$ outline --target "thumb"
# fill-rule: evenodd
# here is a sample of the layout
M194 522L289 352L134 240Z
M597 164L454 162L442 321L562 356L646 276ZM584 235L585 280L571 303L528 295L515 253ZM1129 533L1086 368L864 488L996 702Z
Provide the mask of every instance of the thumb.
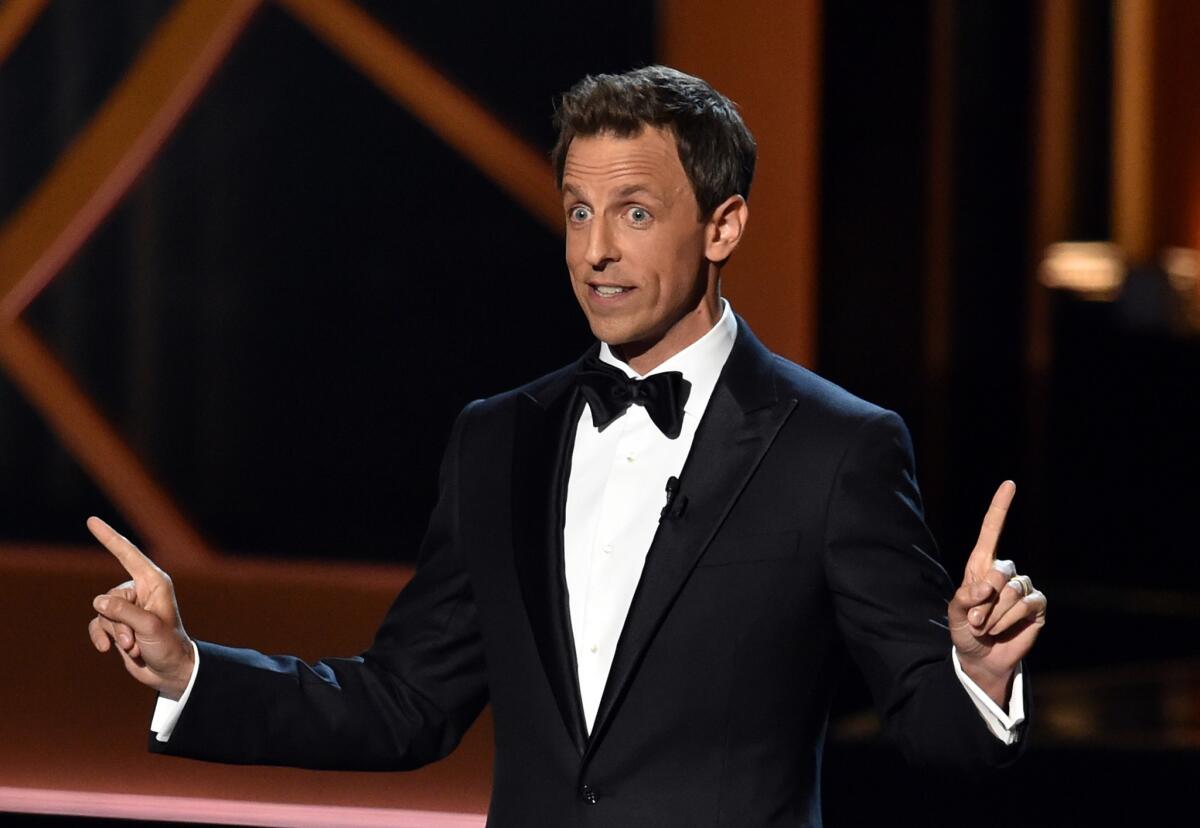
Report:
M963 584L957 589L947 607L947 619L952 630L966 626L971 623L971 611L992 597L995 593L995 588L987 582L972 582L968 580L964 580ZM974 623L979 624L982 619L977 619Z
M947 607L947 619L952 629L967 625L967 612L973 604L971 597L971 584L964 582L955 592Z
M145 637L153 637L161 631L163 620L152 612L141 608L125 598L112 594L97 596L93 602L93 607L101 615L111 621L125 624L133 630L136 636Z

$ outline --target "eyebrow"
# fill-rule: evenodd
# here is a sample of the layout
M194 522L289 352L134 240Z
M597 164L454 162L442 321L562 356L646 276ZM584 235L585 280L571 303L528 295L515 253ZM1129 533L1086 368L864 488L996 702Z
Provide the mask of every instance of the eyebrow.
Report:
M644 194L661 202L661 198L658 195L644 184L631 184L617 191L616 197L620 199L624 199L636 194ZM582 199L586 199L585 194L575 186L569 183L564 183L563 188L563 192L575 198Z

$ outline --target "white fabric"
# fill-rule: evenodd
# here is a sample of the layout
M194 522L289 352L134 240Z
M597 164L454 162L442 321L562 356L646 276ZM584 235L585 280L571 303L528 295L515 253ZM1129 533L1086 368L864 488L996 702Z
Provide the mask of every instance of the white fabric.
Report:
M665 502L667 479L680 474L721 370L732 349L738 328L729 303L723 300L722 318L706 335L646 374L680 370L690 385L681 432L674 441L662 435L641 406L634 405L601 433L593 426L590 409L585 406L578 422L568 485L564 534L565 570L582 705L589 733L592 727L617 644ZM1019 668L1006 714L963 672L952 646L952 660L957 675L991 732L1008 745L1019 739L1018 727L1024 720L1021 673ZM159 696L151 726L159 741L168 742L200 669L198 652L189 687L177 702ZM602 344L599 358L632 376L641 377Z
M642 406L634 405L600 432L593 424L590 408L585 406L577 426L567 491L564 533L565 572L582 705L588 729L592 726L622 629L665 503L667 480L681 473L700 421L737 334L736 320L727 301L720 319L708 333L649 372L646 376L679 370L690 384L680 435L672 440L663 435ZM600 359L639 379L641 375L615 357L607 344L601 344Z
M160 695L157 701L153 714L150 728L156 735L156 739L161 742L168 741L187 701L194 685L200 666L199 648L192 642L194 658L193 669L187 685L183 693L178 700L172 700Z
M1019 663L1013 679L1007 711L1003 710L968 676L962 670L956 648L952 647L952 661L956 674L991 732L1006 744L1012 744L1019 739L1019 727L1025 720L1023 701L1023 665Z

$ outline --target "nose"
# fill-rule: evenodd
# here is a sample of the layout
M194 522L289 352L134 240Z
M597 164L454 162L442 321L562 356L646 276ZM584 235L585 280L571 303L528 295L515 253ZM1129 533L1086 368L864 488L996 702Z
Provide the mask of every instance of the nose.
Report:
M620 257L610 225L602 216L595 216L588 226L588 234L585 252L585 260L594 270L603 271L610 262L618 261Z

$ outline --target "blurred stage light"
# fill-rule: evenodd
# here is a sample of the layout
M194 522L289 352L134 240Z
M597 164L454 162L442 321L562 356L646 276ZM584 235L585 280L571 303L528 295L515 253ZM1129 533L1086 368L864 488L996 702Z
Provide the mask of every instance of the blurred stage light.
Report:
M1185 324L1192 333L1200 332L1200 250L1182 247L1170 247L1163 250L1160 259L1161 267L1166 272L1169 283L1177 296L1182 310L1182 318Z
M1126 265L1120 246L1109 242L1059 242L1048 247L1039 269L1040 282L1048 288L1069 290L1086 299L1096 301L1112 301L1118 294L1126 276Z
M1200 276L1200 251L1182 247L1171 247L1164 249L1160 257L1161 268L1166 272L1172 288L1182 293L1189 294L1194 291L1197 281Z

